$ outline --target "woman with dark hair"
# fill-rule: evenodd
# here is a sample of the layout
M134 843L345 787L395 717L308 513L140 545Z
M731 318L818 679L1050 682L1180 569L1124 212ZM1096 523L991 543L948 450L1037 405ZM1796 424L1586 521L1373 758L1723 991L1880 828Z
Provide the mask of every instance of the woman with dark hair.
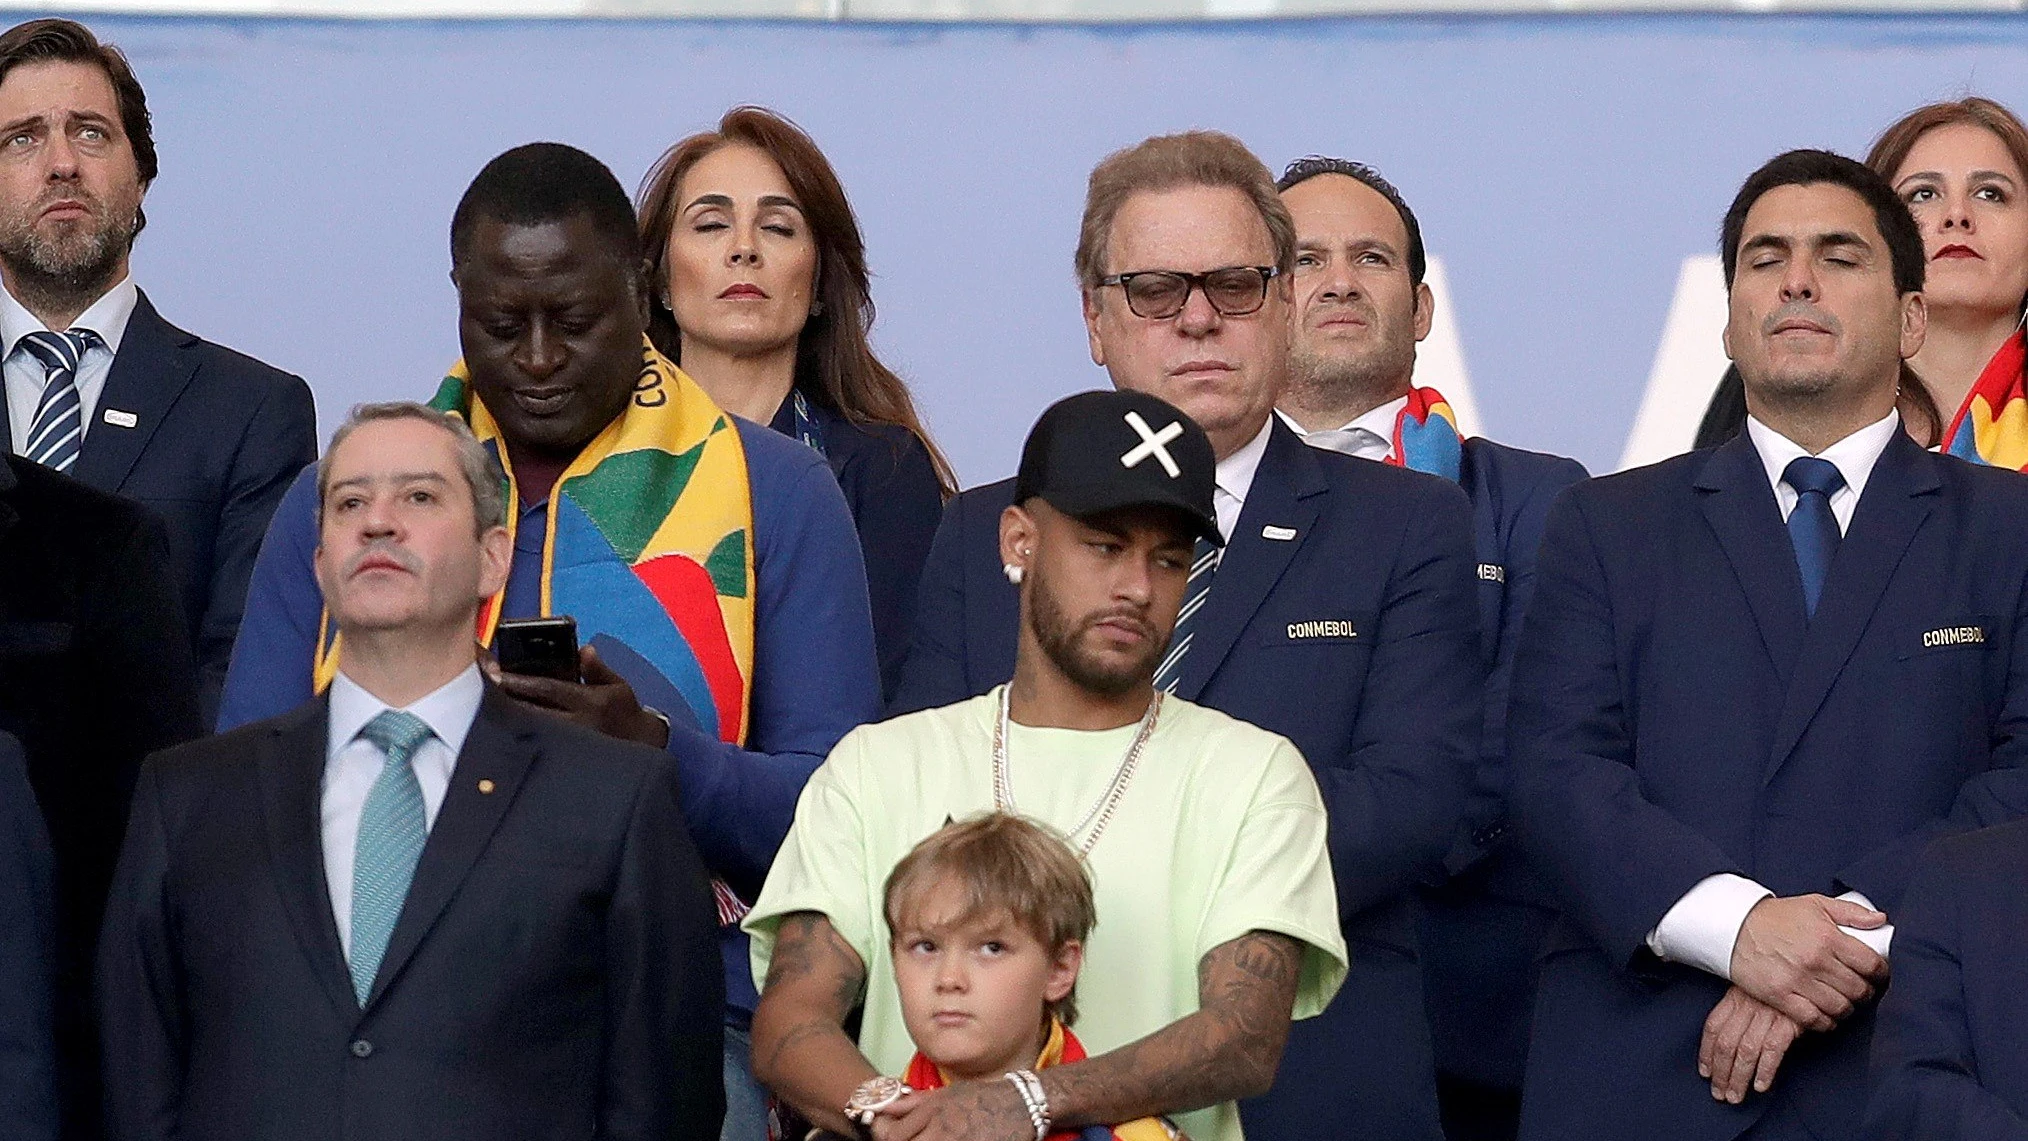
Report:
M904 655L920 572L939 520L943 498L956 490L949 465L929 440L904 382L875 357L867 335L874 315L861 231L831 164L808 135L787 119L762 107L740 106L727 112L715 129L685 138L660 157L645 180L638 209L652 282L649 337L725 410L796 437L825 455L850 505L864 555L884 687L891 693Z
M1902 117L1878 138L1867 157L1867 165L1885 178L1908 205L1922 233L1927 259L1925 289L1929 331L1921 350L1904 365L1900 407L1905 427L1917 441L1973 462L2028 470L2028 390L2024 390L2023 311L2028 299L2028 127L2002 104L1978 96L1924 106ZM1729 370L1698 431L1697 447L1716 445L1736 434L1744 424L1746 408L1736 371Z

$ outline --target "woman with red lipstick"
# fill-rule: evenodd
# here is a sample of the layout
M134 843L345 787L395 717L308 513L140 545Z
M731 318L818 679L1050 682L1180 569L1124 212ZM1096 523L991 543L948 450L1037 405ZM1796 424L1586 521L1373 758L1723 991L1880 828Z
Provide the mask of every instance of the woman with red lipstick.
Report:
M1901 409L1905 428L1920 442L1977 463L2028 470L2028 390L2024 390L2023 312L2028 293L2028 127L2005 106L1980 96L1922 106L1891 125L1872 146L1866 164L1887 178L1908 205L1923 234L1928 261L1924 289L1930 324L1923 347L1904 367ZM1711 446L1739 432L1746 415L1737 373L1729 371L1699 430L1697 446Z
M867 335L874 314L861 232L832 166L806 132L770 110L742 105L727 112L715 129L688 137L669 149L648 173L638 211L655 291L651 299L650 338L724 409L802 440L825 455L851 507L864 555L884 687L891 694L905 650L917 583L954 476L922 426L905 383L874 356Z

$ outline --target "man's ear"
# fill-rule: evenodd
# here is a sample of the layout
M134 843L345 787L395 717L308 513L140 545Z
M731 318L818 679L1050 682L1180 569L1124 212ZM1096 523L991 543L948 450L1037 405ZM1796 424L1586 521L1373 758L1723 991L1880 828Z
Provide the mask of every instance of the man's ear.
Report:
M1919 291L1903 295L1900 347L1900 356L1904 361L1910 359L1918 353L1926 340L1927 330L1927 309L1925 295Z
M1027 569L1039 536L1039 530L1035 517L1020 505L1010 505L1001 514L999 552L1002 565Z
M1416 283L1414 295L1413 316L1414 341L1421 342L1426 339L1433 327L1434 307L1433 293L1426 281Z
M1060 1002L1073 991L1080 973L1085 949L1080 941L1072 940L1066 942L1054 955L1045 991L1047 1001L1051 1003Z
M1088 345L1091 358L1094 364L1100 367L1106 367L1105 355L1099 329L1100 315L1100 302L1095 289L1086 288L1081 291L1081 303L1083 316L1088 336Z
M482 599L492 597L504 589L511 566L512 553L512 539L506 527L492 527L479 537L481 560L479 590Z

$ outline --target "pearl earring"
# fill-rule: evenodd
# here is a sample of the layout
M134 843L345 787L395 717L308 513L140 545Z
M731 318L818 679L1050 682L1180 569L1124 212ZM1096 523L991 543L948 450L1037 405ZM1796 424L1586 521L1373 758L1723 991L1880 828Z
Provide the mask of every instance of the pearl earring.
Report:
M1010 583L1018 586L1023 581L1024 568L1015 564L1004 564L1003 569L1005 576Z

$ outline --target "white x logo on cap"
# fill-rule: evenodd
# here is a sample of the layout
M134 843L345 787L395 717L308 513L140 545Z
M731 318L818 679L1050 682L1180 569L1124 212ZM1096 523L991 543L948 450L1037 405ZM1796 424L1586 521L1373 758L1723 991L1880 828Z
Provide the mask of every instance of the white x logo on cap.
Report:
M1133 468L1151 455L1157 458L1170 477L1177 478L1181 470L1164 445L1184 434L1180 422L1173 422L1158 432L1151 429L1137 411L1129 411L1124 416L1125 422L1136 431L1143 441L1121 457L1122 467Z

